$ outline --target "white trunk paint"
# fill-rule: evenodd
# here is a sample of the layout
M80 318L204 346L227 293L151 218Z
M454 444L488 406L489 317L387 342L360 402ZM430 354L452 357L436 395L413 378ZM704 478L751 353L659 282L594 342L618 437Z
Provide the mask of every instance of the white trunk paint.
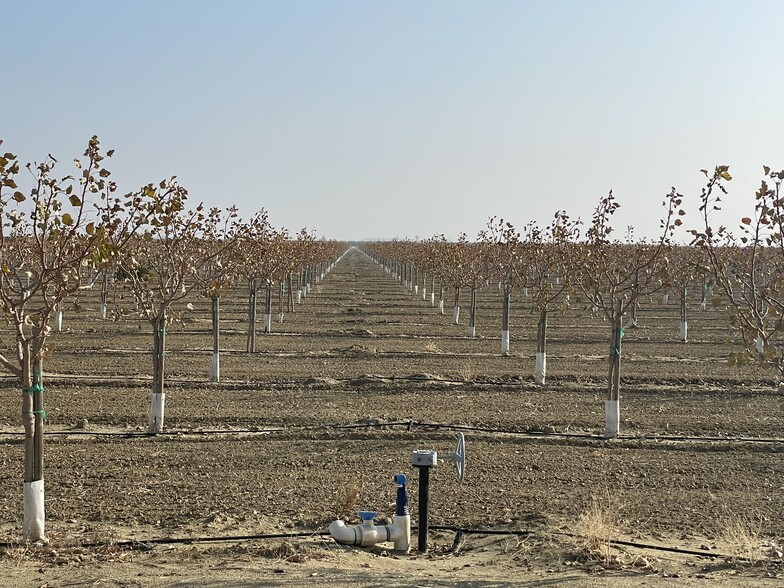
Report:
M212 357L212 362L209 377L211 382L220 382L220 354L213 352Z
M688 337L688 326L687 321L682 321L680 322L679 333L679 337L681 341L686 342Z
M45 536L45 501L44 480L38 480L36 481L23 483L23 508L24 512L23 521L23 536L26 542L48 542Z
M757 337L755 341L755 346L757 353L762 353L764 352L765 344L764 339L761 337Z
M510 348L510 335L509 331L501 331L501 355L508 355Z
M529 295L528 291L528 287L524 287L523 290L523 295L526 297L530 296Z
M440 314L443 315L445 314L444 303L443 299L439 301L438 309Z
M53 328L55 332L62 332L63 316L63 311L58 309L54 315L53 324Z
M298 289L296 295L296 300L297 304L300 304L302 299L302 296L303 294L301 289Z
M460 307L456 305L453 309L453 322L455 325L459 324Z
M630 316L628 321L627 324L627 328L633 328L638 326L635 318Z
M279 312L278 315L277 322L279 323L283 323L284 321L284 314L283 312Z
M702 311L704 311L706 310L707 302L706 300L702 300L700 306Z
M419 291L419 287L418 285L414 285L414 294L417 295L418 295Z
M430 297L430 302L431 306L435 306L435 293L433 292L431 292Z
M604 436L606 439L617 437L619 432L620 418L619 400L605 400L605 431Z
M151 397L148 427L148 433L159 433L163 432L165 405L166 393L153 393Z
M540 385L544 385L546 377L546 353L542 352L536 352L534 379L536 383Z
M474 326L469 326L467 329L467 333L468 337L474 338L476 335L476 327Z
M669 295L670 294L666 293L662 295L662 304L668 304L669 300Z
M426 287L423 286L422 291L422 300L425 301L427 300L427 294Z
M272 332L272 315L264 312L263 317L263 332L268 333Z
M99 306L99 318L102 320L106 320L107 314L107 308L105 303L100 303Z

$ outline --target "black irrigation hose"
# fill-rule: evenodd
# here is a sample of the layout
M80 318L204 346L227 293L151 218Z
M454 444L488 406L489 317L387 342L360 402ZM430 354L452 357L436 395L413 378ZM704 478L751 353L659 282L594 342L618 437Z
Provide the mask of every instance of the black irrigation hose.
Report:
M650 550L655 550L694 556L713 558L727 558L727 556L713 552L701 550L694 550L675 547L671 547L624 540L609 540L610 545L626 546ZM474 529L464 528L447 525L441 526L429 526L431 530L451 531L460 534L502 535L525 536L532 536L538 534L534 531L520 530ZM565 532L549 532L548 534L564 536L572 538L581 538L581 536L576 534Z
M542 438L581 439L601 441L665 441L775 444L784 443L783 438L717 437L674 435L620 435L610 440L601 435L590 433L562 433L531 430L523 431L512 429L438 423L432 423L410 420L384 422L294 426L270 428L181 430L171 430L156 434L145 432L109 432L77 430L73 431L44 431L45 436L55 436L80 435L86 436L130 438L159 437L176 437L190 435L227 435L244 434L259 435L292 431L311 431L365 429L387 427L406 427L409 432L415 427L439 430L449 430L511 435ZM0 436L20 436L25 433L18 431L0 431Z
M226 536L174 537L123 540L109 543L105 542L89 542L78 544L71 547L90 548L96 548L110 546L133 549L141 547L146 548L151 545L164 545L233 542L274 539L288 539L331 536L328 531L306 531L290 533L270 533L250 535ZM455 551L463 534L497 536L535 536L538 532L525 530L477 529L460 527L449 525L430 525L428 529L438 531L448 531L456 533L451 551ZM633 547L641 549L662 551L679 554L710 558L727 558L727 556L713 552L670 547L623 540L609 540L610 545ZM564 532L551 532L546 534L558 535L573 538L581 538L580 535ZM20 544L10 542L0 542L0 548L11 549ZM412 531L418 531L417 527L412 527Z

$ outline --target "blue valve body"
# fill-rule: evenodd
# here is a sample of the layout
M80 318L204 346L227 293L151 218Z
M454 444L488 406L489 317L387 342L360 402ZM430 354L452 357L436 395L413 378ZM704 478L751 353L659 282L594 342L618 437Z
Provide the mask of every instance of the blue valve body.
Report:
M401 516L409 514L407 493L406 488L407 481L405 474L396 474L394 479L397 486L396 505L395 515Z

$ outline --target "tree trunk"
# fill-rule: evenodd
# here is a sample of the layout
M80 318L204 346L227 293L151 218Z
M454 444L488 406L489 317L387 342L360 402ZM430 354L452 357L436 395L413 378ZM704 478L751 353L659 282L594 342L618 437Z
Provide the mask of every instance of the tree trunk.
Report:
M290 272L287 276L287 311L290 313L294 312L294 291L293 276Z
M476 315L477 293L477 287L475 281L471 288L469 315L468 336L472 338L476 336Z
M605 403L605 438L617 437L619 430L619 400L621 356L621 345L623 334L622 322L623 302L619 301L615 310L613 318L610 350L609 357L608 394Z
M165 358L166 320L167 312L165 308L153 324L153 375L152 392L148 424L148 433L157 434L162 432L164 424L165 403L164 380Z
M45 503L43 470L44 466L43 457L44 442L43 429L44 419L42 373L42 342L33 346L30 340L25 340L21 342L22 356L22 419L25 437L24 442L24 468L23 537L26 542L46 542L45 531Z
M680 300L680 320L679 337L682 342L686 342L688 337L687 312L687 291L685 285L681 287Z
M101 286L100 298L99 307L99 318L104 321L107 317L108 294L109 284L109 274L107 268L103 272Z
M511 300L511 289L507 286L504 291L504 296L502 308L502 318L501 341L501 354L505 356L509 355L510 345L510 335L509 320Z
M268 334L271 332L272 316L271 309L272 311L272 282L268 280L266 284L265 295L265 309L263 319L263 332Z
M62 332L63 318L63 305L62 300L55 305L55 310L53 322L53 332Z
M285 287L285 283L284 279L280 279L278 286L278 322L282 323L284 319L284 303Z
M537 335L536 358L534 378L536 383L540 385L544 385L546 377L546 342L547 320L547 307L541 307L537 329Z
M460 308L459 304L460 298L460 288L456 286L455 291L455 296L453 310L453 321L455 325L459 325L459 320Z
M249 283L249 294L248 317L248 328L246 346L246 352L251 353L255 352L255 339L256 331L255 327L256 319L256 300L257 284L255 279Z
M220 382L220 347L219 343L220 325L220 297L211 297L212 313L212 325L213 345L212 362L210 374L210 382Z

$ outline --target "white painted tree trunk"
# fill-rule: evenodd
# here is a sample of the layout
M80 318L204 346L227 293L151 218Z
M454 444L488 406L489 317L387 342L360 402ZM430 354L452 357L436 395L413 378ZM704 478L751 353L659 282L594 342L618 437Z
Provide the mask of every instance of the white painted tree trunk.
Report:
M54 314L53 327L54 332L62 332L63 317L63 313L62 309L57 309Z
M688 326L687 321L682 321L680 322L679 333L679 337L681 341L686 342L688 339Z
M619 400L605 400L605 431L604 436L606 439L617 437L619 433L620 415L619 404Z
M460 307L456 305L453 309L453 324L458 325L459 323Z
M427 300L427 290L425 286L423 286L422 291L422 300L425 301Z
M303 293L301 289L298 289L296 295L296 300L297 304L300 304L302 300L302 297Z
M32 543L40 542L49 543L45 536L45 502L44 479L23 483L23 494L24 498L23 509L24 513L23 518L23 536L25 541Z
M220 382L220 354L213 352L212 357L212 361L210 373L210 382Z
M436 293L432 292L430 294L430 303L431 307L434 306L435 306L435 294Z
M476 327L474 326L469 326L467 329L467 336L473 338L476 336Z
M445 313L444 305L444 301L442 300L439 301L438 310L441 315L444 315Z
M669 295L668 293L664 293L662 296L662 304L668 304L669 300Z
M265 333L271 333L272 331L271 324L272 326L272 315L269 313L264 313L263 318L263 329Z
M763 338L761 337L757 337L755 341L755 346L757 353L763 353L764 351L765 343Z
M536 384L543 385L545 384L546 376L546 352L536 352L535 366L534 379Z
M417 295L418 295L419 291L419 287L418 285L414 285L413 290L414 288L414 294Z
M100 303L99 306L99 319L102 320L106 320L107 316L107 307L105 303Z
M283 323L284 321L284 313L279 311L277 321L279 323Z
M501 355L508 355L510 350L510 335L509 331L501 331Z
M528 287L524 287L523 290L523 294L526 298L527 297L529 296Z
M148 427L148 432L156 434L163 432L166 393L152 393L151 398Z

